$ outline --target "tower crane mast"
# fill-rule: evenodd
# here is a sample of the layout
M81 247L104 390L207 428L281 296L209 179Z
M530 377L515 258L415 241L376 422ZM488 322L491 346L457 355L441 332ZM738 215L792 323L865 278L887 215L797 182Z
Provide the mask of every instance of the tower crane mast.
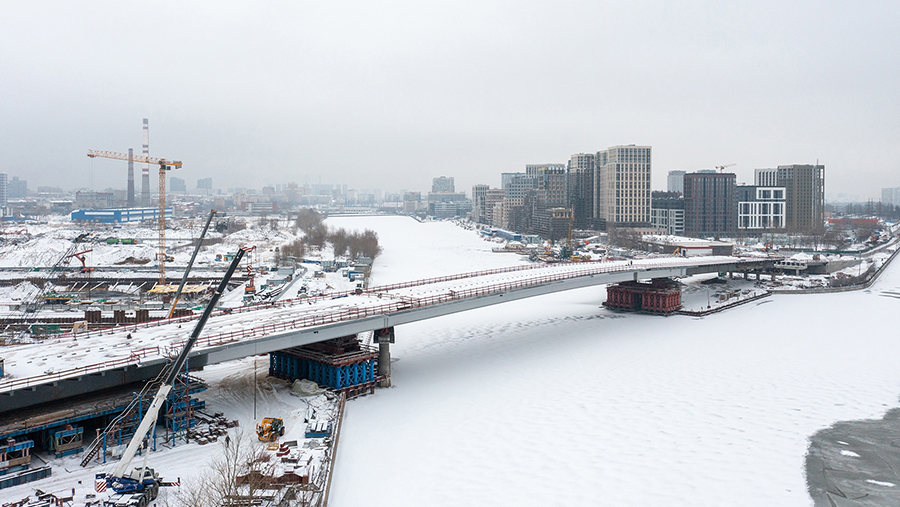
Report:
M174 169L179 169L183 165L181 161L175 161L154 157L129 155L121 153L108 151L89 150L87 156L91 158L103 158L153 164L157 164L159 168L159 212L158 223L159 245L158 259L159 269L159 284L162 285L166 284L165 263L167 258L165 250L165 217L166 195L166 171Z

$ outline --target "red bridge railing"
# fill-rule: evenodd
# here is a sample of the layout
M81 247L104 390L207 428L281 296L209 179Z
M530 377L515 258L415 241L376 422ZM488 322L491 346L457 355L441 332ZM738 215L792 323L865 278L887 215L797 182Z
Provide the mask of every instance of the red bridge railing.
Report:
M448 289L446 293L436 294L421 297L407 296L402 299L371 306L363 305L254 327L216 333L198 338L195 347L212 347L247 339L305 328L349 321L451 302L490 295L583 277L636 270L634 265L604 263L599 267L597 262L586 263L566 263L562 265L596 266L559 273L554 273L508 282L500 282L478 287L456 290ZM36 376L0 382L0 392L98 372L104 370L139 363L141 359L151 356L157 357L174 356L179 352L186 340L180 340L164 346L154 346L131 350L127 357ZM363 292L370 295L393 290L481 276L536 269L531 266L517 266L407 282L371 288ZM274 303L261 305L253 305L254 310L284 306L298 302L307 303L353 294L349 290L324 296L291 300L289 304ZM688 266L670 263L642 263L637 268L644 270L684 267ZM691 264L708 266L734 264L734 260ZM121 333L134 328L130 325L116 328L115 332ZM179 319L169 319L166 323L179 322ZM545 268L549 265L537 265Z

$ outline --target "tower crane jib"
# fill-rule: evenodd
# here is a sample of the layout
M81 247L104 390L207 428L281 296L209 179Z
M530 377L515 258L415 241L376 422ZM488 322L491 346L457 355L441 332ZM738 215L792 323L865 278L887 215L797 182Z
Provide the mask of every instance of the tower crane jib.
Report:
M165 231L166 181L165 177L166 171L174 169L180 169L182 166L182 162L143 155L141 156L129 155L121 153L108 151L89 150L87 156L91 158L103 158L144 163L155 164L159 166L159 213L158 222L159 244L158 260L159 268L159 284L162 285L166 284L165 264L167 257L165 250Z

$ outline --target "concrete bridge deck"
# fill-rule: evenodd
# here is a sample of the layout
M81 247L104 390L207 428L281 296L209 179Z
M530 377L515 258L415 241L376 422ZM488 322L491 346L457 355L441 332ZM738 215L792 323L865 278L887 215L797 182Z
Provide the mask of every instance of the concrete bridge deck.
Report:
M361 294L345 292L215 312L188 359L192 368L441 316L500 303L561 291L625 281L666 277L682 277L700 273L738 271L760 271L770 268L774 261L765 258L707 257L661 257L643 260L546 264L497 269L414 281L369 288ZM7 377L0 381L0 412L12 410L108 388L154 377L179 350L192 329L194 316L142 325L121 326L110 331L60 335L38 343L10 346L3 349Z

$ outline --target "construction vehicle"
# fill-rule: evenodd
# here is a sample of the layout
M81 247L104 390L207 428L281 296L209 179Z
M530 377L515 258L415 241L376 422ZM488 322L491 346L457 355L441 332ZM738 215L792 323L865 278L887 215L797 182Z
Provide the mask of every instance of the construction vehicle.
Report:
M264 418L256 427L257 434L260 441L269 442L273 442L278 440L278 438L284 435L284 424L282 419L278 418Z
M571 207L568 211L569 219L566 243L560 247L557 258L561 260L573 260L572 257L574 253L573 240L573 229L574 211Z
M166 285L165 266L165 262L169 261L170 256L167 256L165 252L165 215L166 193L166 171L174 169L179 169L183 165L181 161L172 161L153 157L128 155L116 152L89 150L87 156L91 158L105 158L132 162L151 163L159 165L159 215L158 220L159 242L159 250L158 254L159 266L159 285Z
M174 382L185 365L189 354L211 314L225 290L246 250L239 249L227 271L177 358L171 363L157 392L139 424L114 471L110 474L101 473L95 476L98 491L108 489L114 492L105 503L105 507L144 507L155 499L161 486L168 486L178 484L163 482L155 470L147 467L149 452L145 443L148 433L155 427L159 411L173 387ZM143 466L128 470L134 457L140 447L145 447Z
M247 269L247 274L249 278L248 284L244 287L245 295L252 295L256 294L256 288L254 283L255 277L252 268L249 264L246 269Z
M94 271L94 267L87 267L85 257L84 255L93 251L93 249L89 249L81 252L73 253L67 255L64 259L76 258L82 263L81 273L90 273Z
M72 240L73 243L77 243L85 241L91 236L92 236L92 233L86 232L79 234L77 237Z

